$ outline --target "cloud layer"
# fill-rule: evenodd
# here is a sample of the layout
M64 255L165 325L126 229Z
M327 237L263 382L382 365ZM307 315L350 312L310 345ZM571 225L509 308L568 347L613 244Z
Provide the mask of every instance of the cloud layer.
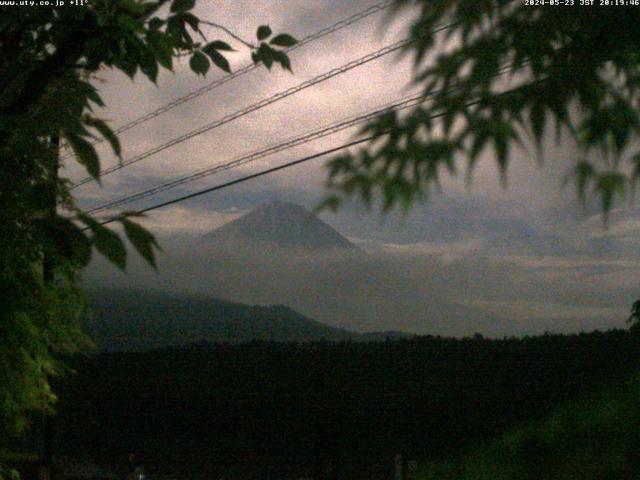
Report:
M184 246L185 238L194 238L266 202L280 199L313 208L323 198L326 173L323 159L154 212L146 222L166 244L159 277L134 262L127 278L98 261L85 273L88 282L207 292L234 300L261 303L285 303L316 319L360 330L400 328L421 333L462 334L477 332L493 335L570 331L623 325L628 307L638 294L637 269L640 264L637 210L616 210L607 230L594 209L580 207L571 189L562 189L563 178L576 157L576 148L568 142L558 145L551 139L545 142L545 164L539 164L533 147L515 152L505 191L500 184L494 159L487 153L479 163L470 189L464 183L464 168L455 176L443 180L443 193L435 193L405 216L396 212L383 216L351 201L336 215L324 213L323 219L370 251L375 261L350 272L336 266L331 272L317 264L300 267L303 283L273 281L283 273L281 264L259 272L260 284L246 284L247 272L215 266L202 254ZM411 61L391 55L292 96L104 178L103 186L87 185L75 190L81 205L89 207L181 176L375 107L407 94L411 78ZM125 159L384 46L406 35L410 11L392 23L382 23L380 14L304 47L292 54L294 74L258 69L122 135ZM251 38L258 24L269 23L275 31L288 31L300 38L376 3L372 1L269 1L227 0L201 3L199 15L225 25L244 37ZM198 79L181 63L174 74L162 74L158 87L106 71L100 88L109 107L102 115L116 126L207 84L222 74L213 71L206 79ZM355 132L347 131L169 191L124 208L143 207L346 142ZM231 57L235 69L249 60L248 51L240 51ZM65 172L73 180L86 174L71 163ZM105 148L100 148L107 165L116 161ZM210 32L213 37L225 38L221 32Z

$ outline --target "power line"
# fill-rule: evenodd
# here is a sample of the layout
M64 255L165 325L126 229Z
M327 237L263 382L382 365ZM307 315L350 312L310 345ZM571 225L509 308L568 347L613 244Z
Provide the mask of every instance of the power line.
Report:
M229 161L217 164L211 167L199 170L191 174L163 184L125 196L107 203L89 209L85 213L92 214L120 206L206 177L214 174L252 162L265 157L336 133L358 125L374 118L379 115L389 111L397 111L408 108L423 102L437 92L433 92L428 95L423 94L399 100L363 114L336 122L321 128L250 153L241 156Z
M252 174L189 194L142 209L134 211L137 214L142 214L196 197L232 186L262 176L281 170L295 166L354 146L379 138L380 135L386 135L391 132L384 132L380 134L373 135L350 142L289 162L279 166L269 168L256 173ZM99 224L103 225L117 221L124 217L121 215L104 221ZM440 113L431 116L430 118L436 118L445 114ZM469 106L480 101L476 101L468 104Z
M391 133L391 131L386 131L340 145L323 151L294 160L278 166L269 168L256 173L252 174L189 194L185 195L135 211L136 214L142 214L177 203L238 184L272 173L304 163L357 145L371 141ZM102 226L122 219L125 215L120 215L101 222ZM518 87L496 94L496 96L503 96L517 91L519 87ZM469 107L480 103L485 99L480 99L465 103L465 107ZM445 115L448 111L443 111L429 116L431 120ZM542 82L549 79L545 78L536 82ZM512 70L507 69L501 73Z
M183 142L260 109L317 84L330 79L396 51L413 42L412 37L396 42L343 65L288 89L219 119L176 138L111 167L103 171L98 177L102 177L147 158L175 145ZM71 186L72 189L95 180L92 176L88 176ZM432 33L436 33L451 27L453 23L437 27Z
M258 64L251 63L200 88L176 99L173 101L157 109L147 113L113 130L115 134L120 134L161 115L183 104L217 88L234 79L244 75L259 67ZM286 49L285 53L289 53L303 46L349 26L374 14L389 8L396 0L386 0L370 7L351 16L341 20L310 35L302 39L296 44ZM104 142L104 138L98 138L91 142L95 145ZM64 160L74 155L71 151L60 158Z
M378 137L376 134L368 137L360 139L314 154L289 162L279 166L270 168L247 176L196 192L186 195L139 210L134 213L141 214L189 199L209 193L241 183L262 176L300 164L320 157L325 156L356 145L370 141ZM117 221L123 217L118 216L99 223L103 225Z
M398 50L407 44L410 40L404 39L365 56L306 81L223 117L149 150L130 159L126 160L103 171L99 177L107 175L151 156L175 145L180 143L258 110L305 89L332 78L390 53ZM88 176L73 185L72 189L93 181L94 177Z
M94 207L86 211L89 215L121 206L177 187L263 158L278 152L284 151L315 140L326 137L366 122L381 114L392 111L400 111L422 103L441 91L437 90L431 92L402 98L364 113L341 120L284 141L221 163L202 169L188 175L179 178L120 198ZM512 67L504 67L495 75L498 77L512 70ZM448 89L453 90L460 87L453 86Z

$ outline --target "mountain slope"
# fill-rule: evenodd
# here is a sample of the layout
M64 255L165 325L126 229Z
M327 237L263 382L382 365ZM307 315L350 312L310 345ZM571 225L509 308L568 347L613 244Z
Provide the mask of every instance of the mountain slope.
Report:
M185 345L199 342L240 343L255 341L303 342L323 340L334 341L372 341L409 336L398 332L377 332L360 334L329 326L308 318L284 306L253 306L198 296L117 290L88 292L94 316L85 320L84 327L100 349L113 350L141 350L159 347Z
M316 216L299 205L281 202L273 202L257 208L249 213L206 234L204 238L208 243L229 246L241 244L254 244L271 246L283 249L302 249L313 252L330 250L349 251L358 251L357 247L331 227Z

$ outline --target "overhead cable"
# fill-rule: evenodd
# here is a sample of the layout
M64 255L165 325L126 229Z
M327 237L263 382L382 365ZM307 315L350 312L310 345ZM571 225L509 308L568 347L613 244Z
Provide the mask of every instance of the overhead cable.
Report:
M315 77L244 108L191 131L124 161L102 171L98 178L105 176L149 157L169 148L258 110L315 85L328 80L363 65L396 51L413 42L415 40L410 38L398 41L350 62ZM75 188L95 180L95 177L88 176L72 185L71 189ZM451 27L451 25L443 25L434 30L434 33Z
M215 89L258 68L259 64L251 63L229 74L215 80L202 87L176 99L125 124L114 129L114 134L120 134L134 128L139 125L155 118L183 104ZM289 54L295 50L351 25L372 15L388 8L393 4L395 0L386 0L348 17L305 37L291 47L285 49L285 53ZM61 160L67 159L73 156L73 151L61 156ZM104 138L97 138L91 142L95 145L103 142Z

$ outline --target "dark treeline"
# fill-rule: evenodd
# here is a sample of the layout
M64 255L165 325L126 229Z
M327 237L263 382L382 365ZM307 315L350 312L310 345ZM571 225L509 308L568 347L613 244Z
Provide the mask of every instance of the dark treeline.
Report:
M257 465L263 471L289 465L325 471L328 463L336 464L338 478L366 464L379 469L391 468L394 453L402 452L407 458L440 459L452 455L479 440L491 438L509 426L545 416L558 405L609 380L627 375L638 364L638 337L622 330L575 335L549 335L519 339L488 340L478 336L466 339L427 337L383 343L320 342L303 344L256 343L237 345L201 345L136 353L107 353L73 358L72 365L78 372L59 385L61 395L56 422L56 452L62 456L86 459L118 469L130 451L136 453L152 473L212 474L234 465Z

